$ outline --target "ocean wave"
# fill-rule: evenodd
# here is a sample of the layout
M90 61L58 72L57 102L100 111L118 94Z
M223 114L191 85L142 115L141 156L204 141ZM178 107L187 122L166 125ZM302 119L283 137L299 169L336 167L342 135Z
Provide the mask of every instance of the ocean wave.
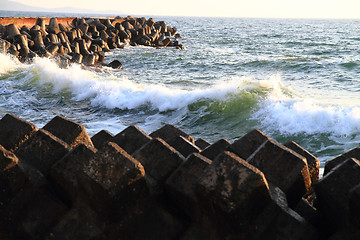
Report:
M230 79L219 80L216 84L205 87L199 86L192 90L184 89L162 83L138 83L130 80L125 76L116 76L109 73L98 73L81 69L80 65L74 65L67 69L60 69L55 63L48 59L35 59L37 60L26 69L28 84L55 94L67 94L74 101L88 101L92 107L108 109L133 110L139 111L146 110L162 113L169 111L185 111L184 116L193 114L197 119L193 119L195 122L218 118L221 122L230 121L230 125L235 125L237 121L246 121L250 120L258 122L260 128L269 133L275 132L287 135L312 134L329 134L333 136L349 136L353 134L360 134L360 106L354 106L321 104L301 96L290 88L283 85L280 75L272 75L263 80L255 80L248 77L234 77Z
M137 83L125 77L115 76L109 73L102 74L82 69L79 65L74 65L67 69L59 69L57 64L48 59L37 59L24 71L28 73L27 80L29 85L35 85L39 90L44 89L54 94L69 94L72 101L89 101L91 106L99 108L127 110L139 110L146 109L158 112L177 111L184 109L190 114L196 114L198 118L195 122L218 118L222 122L229 121L234 125L237 121L256 120L264 131L291 135L306 134L329 134L333 136L347 136L360 133L360 106L330 105L320 104L309 99L303 98L290 88L284 86L279 75L273 75L263 80L256 80L244 77L236 77L219 81L215 84L207 87L200 87L190 90L163 84Z
M284 99L278 99L269 97L264 102L263 107L254 113L252 117L260 120L262 128L269 132L281 132L282 134L293 135L305 134L309 135L318 134L328 134L334 137L351 136L351 135L360 133L360 106L324 105L314 102L309 99L296 99L292 98Z
M181 109L195 103L208 100L216 102L220 106L219 102L230 102L237 98L241 95L243 97L247 95L245 93L258 95L265 94L270 91L278 91L280 82L272 79L261 81L257 81L246 78L236 78L226 81L221 81L214 85L206 88L199 88L192 90L187 90L161 84L141 84L131 81L125 77L119 77L109 74L99 74L81 69L79 65L74 65L68 69L59 69L55 63L48 59L37 59L35 63L30 66L30 70L31 76L28 77L30 84L34 83L41 88L45 88L55 94L63 92L70 93L75 101L89 100L92 106L101 107L112 109L117 108L123 110L140 108L144 106L152 110L156 110L161 112Z

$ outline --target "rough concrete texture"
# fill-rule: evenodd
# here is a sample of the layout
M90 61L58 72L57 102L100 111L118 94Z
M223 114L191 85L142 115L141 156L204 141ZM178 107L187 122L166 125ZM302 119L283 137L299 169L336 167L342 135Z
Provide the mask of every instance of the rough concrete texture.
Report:
M360 162L355 157L356 150L349 151L340 157L341 161L331 161L331 171L318 181L317 161L307 151L294 143L280 144L256 129L232 143L222 139L204 148L193 145L193 138L174 126L167 125L154 132L152 136L163 136L152 138L136 126L130 126L115 136L105 130L98 133L90 139L81 125L63 117L56 117L39 130L32 124L8 113L0 121L0 139L10 139L0 147L0 239L179 239L184 240L219 239L247 239L251 240L274 239L316 240L359 239ZM96 22L99 28L110 27L109 23ZM140 18L147 27L154 24ZM309 191L315 186L315 194Z

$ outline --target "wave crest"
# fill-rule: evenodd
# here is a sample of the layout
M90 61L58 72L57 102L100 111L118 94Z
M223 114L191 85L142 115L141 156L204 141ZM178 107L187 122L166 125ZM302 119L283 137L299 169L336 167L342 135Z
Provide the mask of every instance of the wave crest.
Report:
M269 132L280 132L283 134L295 135L302 134L306 134L310 135L315 134L330 134L336 136L349 136L360 133L360 106L348 106L322 105L315 103L310 100L298 99L292 99L277 101L267 99L265 102L263 107L253 114L253 118L259 119L261 122L261 126Z
M241 99L247 94L260 96L270 92L281 95L282 87L279 80L275 77L265 81L257 81L246 78L235 78L229 81L221 81L217 84L204 88L199 88L192 90L187 90L159 84L141 84L131 81L125 77L118 77L107 74L96 74L92 72L83 70L77 64L68 69L59 69L56 64L48 59L38 59L30 68L33 75L29 78L36 84L42 87L47 87L54 93L69 92L75 101L89 100L93 106L112 109L117 108L122 110L142 108L144 106L152 110L156 110L161 112L181 109L187 107L192 104L203 101L217 101L219 107L222 103L231 102L242 94Z

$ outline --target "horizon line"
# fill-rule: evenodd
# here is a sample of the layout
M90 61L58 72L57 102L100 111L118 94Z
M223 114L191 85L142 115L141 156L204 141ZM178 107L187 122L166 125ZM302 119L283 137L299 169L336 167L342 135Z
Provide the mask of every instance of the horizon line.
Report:
M189 15L177 15L155 14L137 14L117 13L113 12L107 13L104 11L97 12L92 10L86 9L82 10L82 9L77 9L74 11L65 12L60 10L60 11L55 8L54 9L34 10L27 11L21 10L6 10L0 9L0 11L7 12L40 13L48 13L71 14L84 14L89 15L94 14L105 15L120 16L121 18L122 14L125 17L130 16L137 17L141 16L158 17L184 17L203 18L201 17L210 18L226 18L249 19L284 19L305 20L360 20L360 17L304 17L300 17L268 16L263 17L259 16L217 16L201 15L197 16ZM7 16L10 17L19 17L17 16ZM0 15L0 17L6 17L1 15ZM32 17L31 15L27 17ZM75 11L79 10L79 12Z

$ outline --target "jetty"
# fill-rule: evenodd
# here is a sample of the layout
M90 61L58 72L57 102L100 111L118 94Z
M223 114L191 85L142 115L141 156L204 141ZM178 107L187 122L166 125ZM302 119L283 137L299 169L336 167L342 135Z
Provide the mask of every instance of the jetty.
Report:
M127 17L101 18L14 18L0 18L0 53L7 53L18 57L21 62L30 62L36 57L46 57L55 59L59 64L59 66L64 68L68 67L70 63L84 64L86 66L95 66L100 67L104 65L105 53L117 48L124 48L127 44L133 46L141 45L160 48L165 47L173 47L179 49L184 49L184 46L177 40L182 37L177 31L176 27L169 26L163 21L156 21L152 18L136 18L129 16ZM106 65L118 69L123 65L117 59L115 62Z

